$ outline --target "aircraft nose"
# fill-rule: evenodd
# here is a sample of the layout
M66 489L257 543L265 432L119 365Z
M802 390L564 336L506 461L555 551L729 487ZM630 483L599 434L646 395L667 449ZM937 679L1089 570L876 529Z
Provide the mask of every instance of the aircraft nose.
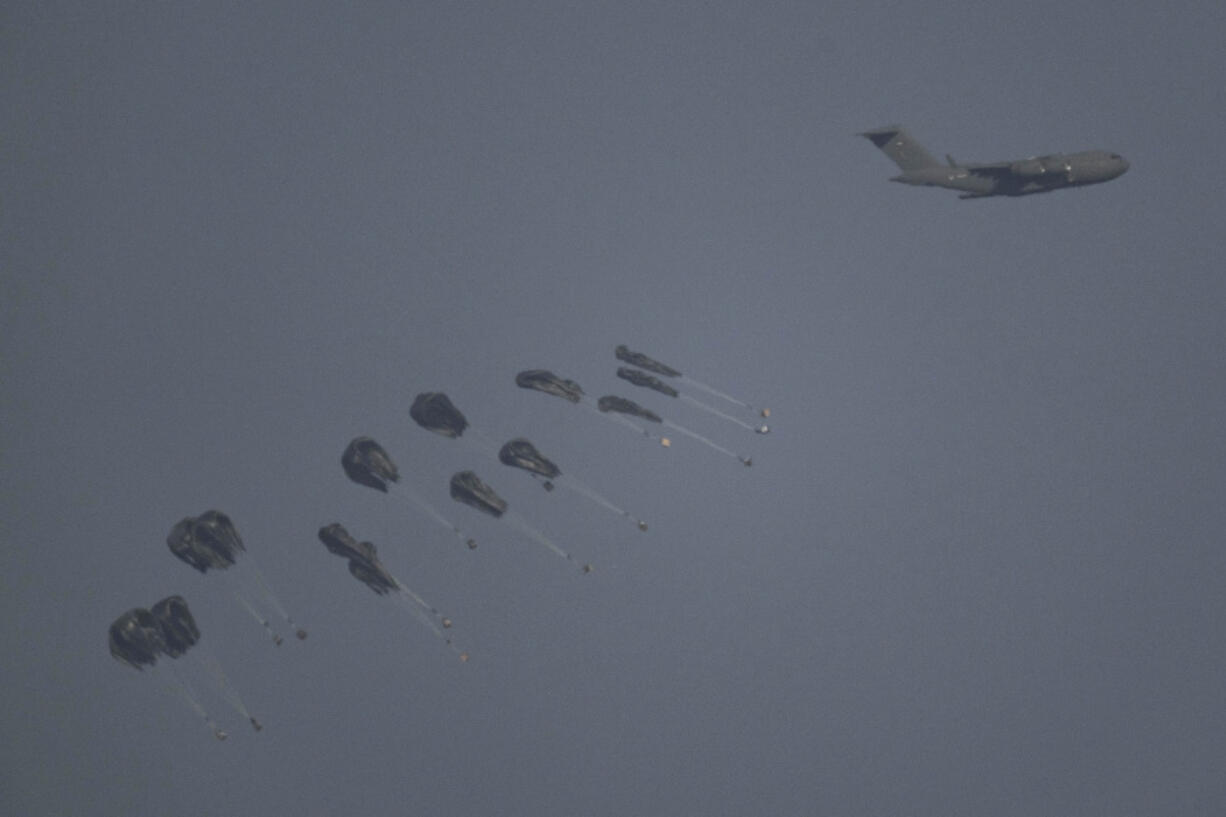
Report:
M1115 175L1118 176L1123 174L1129 170L1130 164L1126 159L1121 156L1117 156L1117 169Z

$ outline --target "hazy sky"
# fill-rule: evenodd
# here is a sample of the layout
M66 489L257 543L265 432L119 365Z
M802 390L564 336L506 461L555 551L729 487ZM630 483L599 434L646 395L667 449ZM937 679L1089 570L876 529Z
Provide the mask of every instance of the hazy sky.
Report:
M1 814L731 815L1220 815L1226 804L1226 563L1220 534L1226 519L1225 204L1219 170L1226 95L1222 4L995 3L546 3L542 2L113 4L9 3L0 15L0 480ZM1125 155L1133 169L1110 184L1026 198L960 202L954 193L889 184L896 168L856 131L900 121L935 154L982 161L1102 147ZM112 660L105 629L118 614L176 592L188 598L212 656L266 727L252 733L196 661L182 668L231 737L222 743L158 679ZM250 550L235 570L257 565L310 637L275 648L215 575L201 576L169 555L164 537L176 520L215 506L231 514ZM472 661L463 664L402 608L367 591L315 538L333 520L377 544L388 568L452 618ZM618 392L754 461L752 469L680 435L667 450L585 410L514 386L515 372L548 367L597 395ZM621 342L773 412L766 437L616 379L613 347ZM348 483L338 456L355 434L375 436L398 462L408 485L482 542L471 552L408 502ZM647 534L581 496L542 488L486 454L522 434L565 470L651 525ZM448 499L447 479L472 467L528 522L597 570L584 576L514 529ZM489 444L487 450L425 433L407 415L414 395L445 390Z

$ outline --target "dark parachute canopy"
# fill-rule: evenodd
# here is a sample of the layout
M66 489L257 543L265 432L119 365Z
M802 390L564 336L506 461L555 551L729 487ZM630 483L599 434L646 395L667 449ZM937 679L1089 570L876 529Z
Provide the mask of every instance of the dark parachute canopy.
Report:
M451 621L394 577L379 560L375 545L367 541L358 541L339 523L333 523L320 528L318 538L330 552L347 559L350 574L380 596L389 595L403 604L458 655L461 661L468 661L468 654L459 650L443 632L452 626Z
M387 482L397 482L399 478L398 469L388 454L376 441L369 437L359 436L350 441L343 454L341 462L346 475L354 482L387 493Z
M680 378L686 387L693 387L737 406L741 409L756 413L765 418L771 415L770 408L757 408L746 402L685 375L679 371L641 353L631 351L624 345L620 345L615 348L616 358L650 372L668 377ZM708 411L761 434L769 433L769 428L764 425L752 425L726 414L718 409L690 396L673 393L669 396L679 396ZM670 393L649 382L640 382L637 375L628 375L619 370L618 375L639 385Z
M109 649L114 658L139 670L156 664L159 654L176 660L199 642L201 634L184 598L173 594L155 603L151 609L135 608L121 615L109 628ZM218 740L226 740L227 734L207 712L190 684L182 679L171 663L168 675L162 677L205 722ZM262 731L262 725L250 712L219 666L210 660L203 663L232 707L247 718L255 731Z
M501 517L507 509L507 503L471 471L461 471L452 476L450 483L450 495L453 499L464 503L496 518Z
M351 574L377 594L384 595L398 588L397 582L386 570L378 559L376 549L372 542L358 541L338 522L320 528L317 536L329 551L348 560L348 567Z
M109 651L114 658L138 670L156 664L158 655L165 651L165 639L162 626L156 617L146 608L134 608L121 615L109 627Z
M557 465L542 455L527 439L517 438L509 441L500 450L498 456L500 461L506 465L522 469L550 480L559 476L561 472ZM552 488L550 483L546 482L546 489Z
M381 563L377 560L373 562L351 559L348 564L348 569L352 576L362 582L378 595L385 595L396 589L396 585Z
M552 491L555 487L552 481L562 476L560 468L540 453L531 442L524 438L516 438L507 442L499 452L499 459L503 464L524 470L535 476L544 477L543 486L547 491ZM619 507L587 485L571 476L562 480L559 484L618 514L636 522L640 530L647 531L646 523L633 517L629 512Z
M203 573L211 569L222 571L235 565L239 552L246 549L230 517L219 510L209 510L197 517L187 517L174 525L167 537L168 547L176 557ZM296 625L254 563L248 561L246 567L237 573L250 573L250 578L235 575L229 571L225 574L229 582L254 582L254 584L241 588L232 584L231 589L251 615L261 624L275 644L280 645L283 640L272 627L266 615L257 610L256 606L265 606L273 609L284 619L300 640L307 638L307 632ZM252 601L256 598L260 600L258 604Z
M320 528L318 535L319 539L330 552L343 558L370 561L377 560L377 552L374 544L366 541L358 541L339 523L333 523Z
M164 639L163 652L171 658L176 658L183 654L200 639L200 632L184 598L178 595L173 595L159 601L151 609L151 613L161 626Z
M446 437L453 438L460 437L469 424L466 419L443 392L428 392L417 395L410 409L410 417L422 427Z
M537 390L552 395L560 397L574 403L579 403L584 395L583 389L574 381L562 378L549 371L541 369L521 371L516 377L516 385L522 388Z
M663 423L662 418L649 410L628 399L612 395L606 395L598 399L597 408L602 412L614 412L636 416L655 423Z
M204 574L209 568L224 569L234 564L239 551L246 550L230 518L219 510L209 510L200 516L184 518L173 527L167 538L167 544L174 555Z
M683 376L681 372L649 357L647 355L629 350L625 345L620 345L615 348L616 358L648 371L668 377L678 377Z
M679 396L679 392L659 379L642 371L628 367L618 367L617 376L638 386L652 389L667 396L675 398Z

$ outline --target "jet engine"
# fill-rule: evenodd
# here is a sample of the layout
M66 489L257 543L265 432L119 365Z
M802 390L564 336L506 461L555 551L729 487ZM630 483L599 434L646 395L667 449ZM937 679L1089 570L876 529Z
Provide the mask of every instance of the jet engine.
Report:
M1071 168L1064 156L1054 155L1031 158L1012 163L1010 168L1013 173L1021 177L1030 178L1037 178L1053 174L1067 174L1071 172Z

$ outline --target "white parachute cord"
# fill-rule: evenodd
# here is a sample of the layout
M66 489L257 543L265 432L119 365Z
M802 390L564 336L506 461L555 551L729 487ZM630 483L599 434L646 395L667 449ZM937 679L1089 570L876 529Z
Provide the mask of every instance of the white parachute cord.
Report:
M623 414L619 412L601 412L598 407L585 399L581 404L585 406L599 416L627 427L633 430L639 434L650 439L660 442L665 445L664 438L633 422Z
M201 718L216 737L220 740L225 740L226 734L204 708L194 690L186 680L179 676L176 666L172 662L159 670L156 666L152 668L152 674L156 675L168 690L183 701ZM164 656L163 662L170 662L174 660Z
M282 604L254 560L248 557L246 567L256 579L263 596L268 603L281 617L300 640L305 639L307 635L306 631L298 626Z
M635 517L627 511L617 506L575 478L567 474L560 474L554 482L618 514L635 522L641 531L646 531L647 527L645 522Z
M261 727L246 706L241 697L231 684L220 664L207 649L198 643L189 650L189 654L213 677L226 701L250 722L258 732Z
M460 528L451 522L422 498L418 496L416 492L407 486L399 483L394 483L401 494L429 516L439 525L451 531L461 543L466 545L470 548L476 548L476 542L473 538L466 536Z
M435 620L445 628L450 626L449 620L442 616L439 610L426 602L423 598L411 589L400 580L388 572L396 586L407 599L415 603L423 617L427 612L430 618ZM434 627L433 621L430 626Z
M559 547L541 532L528 523L523 517L513 510L507 510L502 516L510 525L523 535L548 548L555 554L569 562L576 563L571 554ZM590 573L594 569L589 562L579 567L581 573Z
M460 442L470 449L484 456L490 456L498 449L498 445L480 429L470 425L465 430L464 434L458 438Z
M685 375L680 375L680 381L734 404L749 411L757 411L754 406L701 382L693 379Z
M768 429L766 425L755 425L742 420L731 415L727 414L688 395L680 394L680 398L693 405L712 414L736 424L746 429L760 433L767 433Z
M705 437L668 420L663 420L664 424L668 427L699 441L719 452L736 459L746 465L751 465L751 458L744 456L738 454L713 442Z
M440 638L446 640L446 636L430 616L424 612L419 598L406 587L398 584L399 591L396 595L397 601L425 626Z
M230 587L231 593L236 600L255 620L261 624L275 645L279 646L282 642L282 638L272 627L266 616L257 610L254 606L233 583L228 583Z
M397 579L393 578L400 593L396 594L397 601L411 613L421 623L427 627L454 652L455 652L462 662L467 662L469 658L468 652L458 649L452 639L442 631L451 627L451 620L441 616L436 609L428 605L423 599ZM436 623L431 616L439 618ZM427 616L426 609L432 614Z

